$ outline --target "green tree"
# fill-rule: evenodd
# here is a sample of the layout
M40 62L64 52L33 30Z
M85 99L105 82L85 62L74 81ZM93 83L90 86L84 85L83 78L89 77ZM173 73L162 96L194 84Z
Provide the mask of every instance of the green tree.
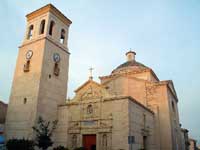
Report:
M53 142L51 138L54 130L56 129L57 121L57 120L52 122L43 120L43 118L41 117L39 117L37 123L37 125L33 127L33 129L35 132L36 137L35 140L35 144L37 147L43 149L41 150L46 150L53 145Z

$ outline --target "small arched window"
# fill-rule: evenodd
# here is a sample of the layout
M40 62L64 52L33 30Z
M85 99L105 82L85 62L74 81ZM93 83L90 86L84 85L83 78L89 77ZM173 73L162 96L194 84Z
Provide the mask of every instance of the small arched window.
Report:
M45 20L42 20L40 25L40 29L39 34L43 34L44 33L45 25Z
M147 115L143 114L143 118L144 128L146 127L146 116Z
M64 44L65 38L65 30L63 28L61 31L60 39L60 43L63 44Z
M30 25L28 31L27 39L32 39L34 26L32 25Z
M174 113L175 111L175 105L173 101L172 102L172 107Z
M55 26L55 22L53 21L50 22L49 35L52 35L54 31Z

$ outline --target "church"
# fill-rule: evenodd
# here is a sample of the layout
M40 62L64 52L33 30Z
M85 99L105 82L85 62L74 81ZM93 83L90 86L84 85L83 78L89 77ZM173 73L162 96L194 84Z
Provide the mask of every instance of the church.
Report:
M49 121L58 120L57 128L55 131L53 139L55 145L62 145L72 149L83 146L89 150L185 150L179 118L178 105L177 107L178 100L174 86L171 80L160 81L152 69L136 60L136 52L132 51L128 51L125 55L126 57L125 62L119 62L119 66L113 69L109 75L99 77L100 83L93 80L92 76L75 90L75 95L71 100L66 100L68 79L69 59L70 53L68 49L68 33L72 21L51 4L47 5L26 15L27 21L27 25L25 35L22 43L19 49L9 102L6 121L6 139L17 138L25 138L32 139L34 136L32 128L36 122L38 117L41 116Z

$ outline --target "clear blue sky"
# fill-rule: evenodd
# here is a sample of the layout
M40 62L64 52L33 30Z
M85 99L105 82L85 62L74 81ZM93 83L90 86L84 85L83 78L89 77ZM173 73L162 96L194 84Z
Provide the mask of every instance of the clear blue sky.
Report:
M0 99L8 103L8 101L18 50L23 38L25 29L25 15L30 12L41 7L49 3L53 4L69 18L73 21L70 29L69 38L69 48L71 53L70 60L69 87L68 96L73 97L73 90L84 82L88 77L88 68L91 66L95 68L94 77L98 82L98 76L107 75L117 66L125 61L125 52L132 48L137 52L136 60L152 68L161 80L173 80L179 99L179 107L180 119L183 127L188 128L191 136L200 140L200 119L198 115L200 114L200 35L200 0L194 0L125 0L121 1L113 0L69 0L65 1L31 0L27 1L15 0L1 0L0 5L0 16L1 20L0 27Z

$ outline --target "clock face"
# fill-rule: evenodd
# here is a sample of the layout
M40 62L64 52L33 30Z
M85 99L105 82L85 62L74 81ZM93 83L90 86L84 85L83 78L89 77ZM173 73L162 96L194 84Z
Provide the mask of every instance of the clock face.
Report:
M54 62L58 63L60 60L60 55L58 53L54 53L53 58Z
M30 60L33 55L33 51L32 50L28 50L28 52L26 54L26 59Z

